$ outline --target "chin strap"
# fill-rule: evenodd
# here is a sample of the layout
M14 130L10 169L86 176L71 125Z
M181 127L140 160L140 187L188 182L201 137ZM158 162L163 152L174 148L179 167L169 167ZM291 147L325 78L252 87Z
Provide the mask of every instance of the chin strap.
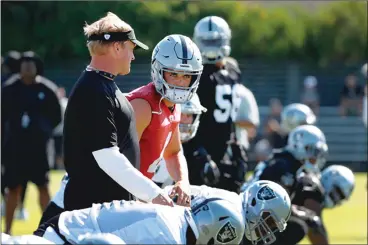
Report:
M159 112L155 111L152 111L152 115L153 114L161 115L162 113L161 103L164 98L162 95L161 98L159 102Z

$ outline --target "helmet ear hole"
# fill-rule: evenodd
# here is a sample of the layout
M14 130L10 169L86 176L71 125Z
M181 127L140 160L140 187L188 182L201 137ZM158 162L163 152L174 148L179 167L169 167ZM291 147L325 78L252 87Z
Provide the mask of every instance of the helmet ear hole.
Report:
M257 199L253 198L251 204L253 206L257 205L256 204L256 200Z

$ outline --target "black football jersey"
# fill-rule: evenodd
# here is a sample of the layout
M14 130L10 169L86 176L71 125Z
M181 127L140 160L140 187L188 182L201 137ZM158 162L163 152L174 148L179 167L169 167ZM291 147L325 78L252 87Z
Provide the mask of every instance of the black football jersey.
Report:
M213 65L205 65L197 92L199 96L202 105L207 108L207 112L201 115L201 120L195 141L206 149L214 161L218 162L223 156L227 147L227 143L230 139L230 136L234 129L233 120L235 118L240 102L240 98L236 98L236 92L237 86L242 86L240 83L240 70L234 62L226 62L226 66L220 69Z
M300 174L297 178L297 181L293 192L290 197L291 197L291 203L300 206L304 205L305 200L309 199L313 199L314 200L322 205L323 205L324 199L324 189L320 181L320 179L317 175L309 173L308 174L303 172L304 173Z
M285 150L274 150L273 154L268 160L264 162L264 167L256 172L258 180L269 180L280 184L287 190L289 194L293 193L297 183L297 171L301 166L301 162L294 158L291 153Z

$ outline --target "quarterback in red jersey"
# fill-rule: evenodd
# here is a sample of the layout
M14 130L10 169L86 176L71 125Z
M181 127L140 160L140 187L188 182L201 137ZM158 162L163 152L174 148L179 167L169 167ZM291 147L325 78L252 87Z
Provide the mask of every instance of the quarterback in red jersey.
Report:
M165 159L169 173L176 184L171 196L178 195L178 199L177 204L186 206L190 206L190 199L187 163L182 151L179 131L180 115L180 107L176 104L183 104L190 100L193 95L196 91L199 83L199 79L203 69L201 55L199 49L188 37L181 35L169 35L160 41L156 46L152 54L151 67L151 72L152 82L133 91L128 94L127 98L132 105L135 112L137 133L140 141L141 157L140 171L147 177L152 178L159 164L161 159Z

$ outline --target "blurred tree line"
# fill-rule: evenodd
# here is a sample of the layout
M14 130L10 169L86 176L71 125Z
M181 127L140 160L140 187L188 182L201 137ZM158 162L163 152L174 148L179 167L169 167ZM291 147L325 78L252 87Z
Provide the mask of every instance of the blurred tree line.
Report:
M54 60L88 58L88 54L82 28L85 22L91 23L111 11L133 26L138 38L152 47L166 35L178 33L192 37L194 27L197 21L203 17L210 15L218 15L227 20L232 30L232 55L236 58L264 58L272 60L296 60L317 63L321 65L333 62L355 63L367 59L367 1L356 1L336 2L324 5L313 11L301 7L297 5L266 8L255 5L250 5L245 2L213 1L116 1L112 2L82 1L78 2L70 1L48 1L20 2L16 1L6 2L2 1L2 52L13 49L22 51L32 49L39 53L45 59ZM138 56L150 56L151 52L138 52Z

